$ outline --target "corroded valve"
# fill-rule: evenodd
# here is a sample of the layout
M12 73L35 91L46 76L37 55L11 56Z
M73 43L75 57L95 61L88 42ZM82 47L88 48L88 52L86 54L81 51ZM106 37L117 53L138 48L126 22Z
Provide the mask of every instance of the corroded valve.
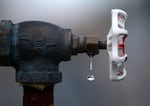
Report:
M99 53L99 49L107 49L108 54L109 58L110 74L110 80L119 80L123 79L126 75L126 71L124 67L124 63L126 60L127 56L125 53L125 38L127 37L128 33L125 27L125 23L127 18L127 14L121 10L116 9L112 11L112 25L110 30L107 36L107 41L100 41L98 35L78 35L72 34L71 29L65 29L53 24L37 21L28 21L15 24L8 20L1 21L0 26L0 66L11 66L15 67L16 71L16 81L22 84L24 87L25 96L24 97L23 106L53 106L53 86L54 84L62 81L62 73L58 69L59 63L62 61L69 61L72 55L76 55L79 53L86 53L90 58L90 70L93 70L92 63L92 57ZM95 79L94 75L91 74L87 76L90 82ZM46 97L52 99L45 99L45 95ZM39 90L42 91L44 92L39 92Z
M11 66L15 67L16 69L16 81L22 83L56 83L61 81L62 79L62 73L58 71L58 66L61 61L66 61L70 60L71 55L75 55L79 53L86 53L89 55L95 55L99 53L99 48L101 48L101 43L99 40L98 35L90 35L86 36L76 35L72 34L71 30L69 29L64 29L53 24L43 22L35 21L21 22L23 23L14 24L10 21L1 21L0 28L0 65ZM106 44L105 47L106 49Z

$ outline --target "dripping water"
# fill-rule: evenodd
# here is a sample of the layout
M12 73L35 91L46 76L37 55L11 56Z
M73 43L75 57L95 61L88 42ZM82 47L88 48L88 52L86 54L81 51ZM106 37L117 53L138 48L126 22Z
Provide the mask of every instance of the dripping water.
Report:
M95 76L92 74L93 68L93 56L91 55L89 56L90 58L89 68L90 74L87 75L87 80L90 81L94 81L95 80Z

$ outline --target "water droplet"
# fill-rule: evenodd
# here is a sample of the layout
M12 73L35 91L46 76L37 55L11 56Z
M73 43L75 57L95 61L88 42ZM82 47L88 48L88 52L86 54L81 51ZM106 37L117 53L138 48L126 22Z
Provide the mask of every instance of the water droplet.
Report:
M93 64L92 57L90 57L90 65L89 66L91 72L93 69Z
M95 80L95 76L91 74L87 76L87 80L90 81L94 81Z
M90 73L94 70L93 69L93 59L92 61L93 57L92 55L88 56L90 57L89 69ZM87 79L88 81L92 81L95 80L95 76L91 74L90 74L88 76L87 74Z

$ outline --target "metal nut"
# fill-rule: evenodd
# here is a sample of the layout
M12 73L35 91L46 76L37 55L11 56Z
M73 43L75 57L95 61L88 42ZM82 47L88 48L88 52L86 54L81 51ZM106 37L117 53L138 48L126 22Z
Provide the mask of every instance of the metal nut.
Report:
M87 54L90 55L95 55L99 53L99 48L98 43L99 39L98 35L87 35L87 43L86 41L87 45Z

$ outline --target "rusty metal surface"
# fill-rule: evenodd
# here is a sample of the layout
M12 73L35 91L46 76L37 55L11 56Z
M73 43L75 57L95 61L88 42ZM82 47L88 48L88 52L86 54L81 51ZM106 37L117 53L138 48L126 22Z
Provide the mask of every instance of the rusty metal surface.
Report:
M87 47L86 52L88 55L92 55L93 56L99 53L99 49L98 44L99 39L98 35L88 35L87 38L87 42L86 43Z
M10 65L10 35L12 26L12 22L10 21L3 21L5 20L1 21L0 28L0 65L3 66L3 65L8 66Z
M72 50L72 55L77 55L79 53L86 53L86 45L87 37L86 36L78 35L72 35L72 41L71 39L72 43L72 48L71 46Z
M86 35L88 36L80 35L72 35L72 55L77 55L79 53L87 53L88 55L92 55L93 56L99 53L99 48L100 50L99 45L101 47L99 43L99 39L98 35Z
M66 61L70 60L71 55L76 55L79 53L86 53L93 56L99 53L99 49L106 49L106 42L100 42L97 35L92 35L86 36L76 35L72 34L71 30L62 28L50 23L35 21L31 21L23 22L16 24L12 24L12 22L8 20L9 21L1 21L0 26L0 66L11 66L15 67L16 71L16 81L22 83L24 91L23 102L23 106L53 106L53 88L54 84L62 81L62 74L59 70L58 66L61 61Z
M54 93L53 89L54 87L55 86L51 85L47 87L43 90L39 90L33 87L27 86L23 86L24 91L23 100L23 106L53 106L54 97L53 96L53 91Z
M16 70L16 80L17 82L26 83L56 83L61 82L62 78L62 73L58 71L58 66L60 61L65 61L70 60L71 54L70 48L71 38L71 33L69 29L64 29L55 25L48 23L36 21L32 21L24 22L16 24L12 24L11 21L2 21L0 25L0 42L1 46L0 51L1 65L7 65L14 66Z
M53 24L37 21L31 21L23 22L16 24L12 24L12 22L10 21L2 21L0 25L0 56L1 60L0 65L9 65L15 67L16 71L16 81L22 83L56 83L61 82L62 78L62 73L58 71L58 66L61 61L66 61L70 60L71 55L75 55L79 53L86 53L89 55L93 55L93 56L99 53L99 40L98 35L90 35L86 36L76 35L72 34L71 30L62 28Z

